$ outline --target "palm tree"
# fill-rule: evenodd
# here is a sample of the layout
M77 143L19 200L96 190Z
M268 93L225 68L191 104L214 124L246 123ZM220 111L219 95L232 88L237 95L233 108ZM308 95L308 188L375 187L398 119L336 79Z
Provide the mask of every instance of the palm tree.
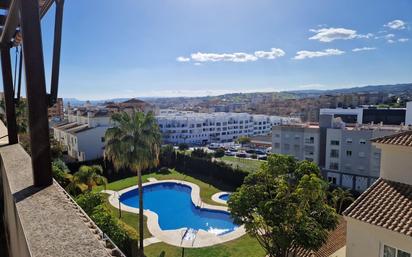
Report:
M99 165L94 165L90 166L82 165L77 172L73 174L70 184L67 187L68 191L74 193L79 190L82 191L84 187L87 187L87 191L91 191L95 185L106 185L107 181L105 177L101 175L103 171L102 167Z
M349 190L345 190L339 187L338 187L332 191L331 196L331 200L333 204L335 209L340 215L343 210L342 211L342 207L344 202L348 201L353 202L354 200L353 196L352 195Z
M142 112L134 111L129 114L125 112L115 113L112 117L115 126L107 130L105 136L105 158L112 162L116 170L123 168L130 169L138 174L139 202L139 255L144 257L143 240L143 198L142 177L141 173L143 170L157 166L159 162L159 155L161 143L161 134L154 116L152 112L145 114Z

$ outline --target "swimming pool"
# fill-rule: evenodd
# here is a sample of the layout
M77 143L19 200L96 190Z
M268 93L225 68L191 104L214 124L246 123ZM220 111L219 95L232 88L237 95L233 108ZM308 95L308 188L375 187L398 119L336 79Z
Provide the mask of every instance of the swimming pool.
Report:
M173 230L183 228L191 228L197 230L201 229L217 235L221 235L235 230L236 226L230 216L228 212L223 211L198 208L193 204L191 196L191 187L173 182L165 182L148 185L143 187L144 208L157 213L159 226L163 230ZM131 207L138 208L138 189L134 189L127 192L123 193L120 199L121 203Z
M228 201L229 200L230 194L228 193L224 194L223 194L219 196L219 200L220 199L224 201Z

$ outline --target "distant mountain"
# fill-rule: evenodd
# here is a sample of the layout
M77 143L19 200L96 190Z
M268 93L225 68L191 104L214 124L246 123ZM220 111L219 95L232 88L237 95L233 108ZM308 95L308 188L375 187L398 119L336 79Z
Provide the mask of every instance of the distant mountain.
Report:
M406 84L383 85L370 85L357 87L337 89L327 90L308 90L286 91L296 95L300 97L314 97L322 95L346 94L355 93L371 93L375 92L388 93L394 93L412 92L412 83L404 83Z
M116 98L110 99L94 100L80 100L76 98L65 98L63 99L64 105L67 105L69 102L71 106L79 106L83 105L88 101L93 105L96 105L101 104L105 102L123 102L132 98Z

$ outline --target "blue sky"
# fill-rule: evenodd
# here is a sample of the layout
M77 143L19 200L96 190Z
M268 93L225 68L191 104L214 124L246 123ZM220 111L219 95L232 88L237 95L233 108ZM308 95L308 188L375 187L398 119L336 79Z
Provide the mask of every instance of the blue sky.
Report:
M61 64L61 79L59 95L63 97L75 97L81 99L97 99L119 97L150 96L179 96L212 95L230 92L273 91L303 89L324 89L373 84L386 84L412 82L412 0L314 0L310 1L294 0L283 1L263 0L66 0L65 9ZM46 69L50 71L54 12L50 11L43 21L43 28Z

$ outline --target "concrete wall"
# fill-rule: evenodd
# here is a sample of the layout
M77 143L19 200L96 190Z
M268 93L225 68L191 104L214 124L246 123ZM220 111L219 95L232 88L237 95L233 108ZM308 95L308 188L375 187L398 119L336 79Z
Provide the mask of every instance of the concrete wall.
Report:
M379 144L375 144L377 148L380 148L382 152L381 159L381 174L380 174L382 178L394 181L412 185L412 147L408 147L391 145Z
M380 255L384 244L412 253L412 237L376 226L347 217L344 218L347 220L347 230L346 257L379 257L384 255Z
M412 101L410 102L408 102L406 108L405 125L412 125Z

